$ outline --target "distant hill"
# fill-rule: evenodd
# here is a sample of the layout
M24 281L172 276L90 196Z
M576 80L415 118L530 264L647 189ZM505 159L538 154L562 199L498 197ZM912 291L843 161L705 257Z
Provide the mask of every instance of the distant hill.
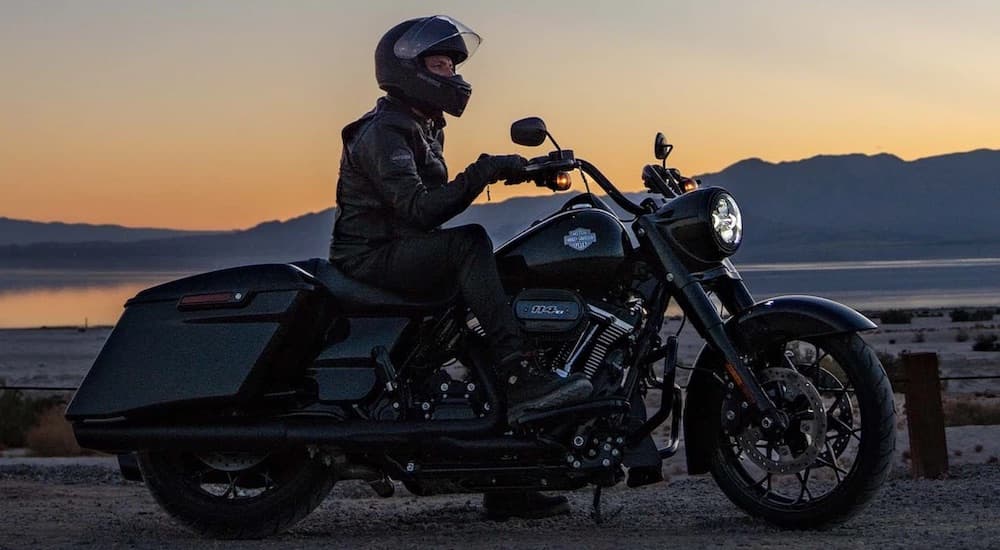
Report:
M115 225L70 224L58 222L46 223L0 217L0 246L11 245L26 245L38 243L58 243L96 241L117 242L130 242L153 239L208 234L214 232L203 232L148 228L132 228Z
M1000 208L1000 151L979 150L908 161L887 154L822 156L791 162L772 163L756 159L743 160L717 173L701 176L705 185L724 187L734 194L745 216L746 237L737 261L797 261L946 258L1000 256L1000 224L994 221ZM207 268L261 261L285 261L326 255L335 210L330 209L281 222L266 222L245 231L116 242L99 238L85 243L60 242L0 246L0 266L158 269ZM572 194L563 193L550 196L517 198L472 207L448 224L479 223L486 226L497 245L535 221L558 209ZM629 194L638 201L645 194Z
M1000 251L1000 225L995 220L1000 204L1000 151L985 149L906 161L890 154L866 155L817 156L799 161L772 163L756 159L741 161L720 172L703 176L705 183L731 190L747 218L746 256L769 259L790 256L784 248L794 244L800 258L834 260L996 256Z

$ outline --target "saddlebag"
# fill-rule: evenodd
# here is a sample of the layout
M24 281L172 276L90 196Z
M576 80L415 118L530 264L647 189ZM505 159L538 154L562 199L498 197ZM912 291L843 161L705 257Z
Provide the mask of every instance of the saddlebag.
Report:
M307 272L288 264L269 264L233 268L189 277L144 290L126 303L124 312L66 411L69 420L125 416L155 408L165 411L184 403L228 405L269 392L280 391L287 381L300 376L308 361L319 351L330 314L329 294Z

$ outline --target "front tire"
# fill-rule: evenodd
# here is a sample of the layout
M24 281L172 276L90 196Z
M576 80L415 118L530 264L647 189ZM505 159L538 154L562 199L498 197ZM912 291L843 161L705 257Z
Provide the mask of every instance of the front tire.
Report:
M302 448L267 453L232 453L144 452L139 454L139 465L146 485L157 501L170 515L195 532L208 537L223 539L258 539L282 532L301 520L320 504L333 487L335 480L332 469Z
M859 512L873 497L888 475L895 444L895 417L892 391L886 374L874 351L855 333L816 338L790 339L772 344L754 354L758 378L771 381L762 383L778 408L791 418L791 428L778 438L764 439L761 431L751 425L734 430L726 427L725 418L734 416L733 409L742 405L736 391L718 388L711 410L718 411L718 431L710 461L711 473L723 492L736 504L750 514L785 528L805 529L829 527L843 522Z

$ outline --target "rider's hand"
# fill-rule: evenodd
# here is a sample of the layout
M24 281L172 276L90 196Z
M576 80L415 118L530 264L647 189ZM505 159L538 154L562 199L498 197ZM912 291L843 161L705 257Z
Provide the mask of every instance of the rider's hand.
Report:
M519 155L492 155L482 154L476 162L485 166L492 176L488 179L492 181L507 180L507 183L523 181L524 173L524 168L528 161L523 157Z

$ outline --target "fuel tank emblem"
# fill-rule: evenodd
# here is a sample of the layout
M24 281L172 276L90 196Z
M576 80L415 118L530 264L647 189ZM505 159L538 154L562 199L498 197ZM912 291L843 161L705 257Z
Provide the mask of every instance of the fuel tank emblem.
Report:
M577 228L570 231L563 239L565 245L578 251L583 251L597 241L597 237L595 233L589 229L585 228Z

